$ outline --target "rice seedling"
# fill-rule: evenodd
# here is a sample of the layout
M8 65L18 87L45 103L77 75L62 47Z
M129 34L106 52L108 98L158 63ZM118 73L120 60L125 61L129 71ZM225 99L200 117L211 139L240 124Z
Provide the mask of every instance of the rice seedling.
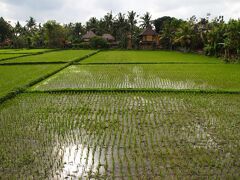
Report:
M145 92L119 93L115 92L101 93L83 92L85 93L70 92L72 93L25 93L0 105L0 177L4 179L31 179L36 179L93 178L97 179L104 178L127 178L131 179L158 178L223 178L236 178L240 176L239 170L240 148L239 134L240 110L240 96L236 94L167 93Z
M175 65L163 64L161 65L108 65L104 66L94 65L91 66L85 65L80 66L76 65L71 66L46 80L33 87L32 90L42 91L55 90L65 90L88 89L162 89L185 90L196 90L219 91L240 91L240 79L238 78L240 75L240 65L227 65L223 64L213 65L201 65L187 64Z
M95 56L93 56L87 59L80 63L87 64L109 64L114 63L121 64L136 63L134 64L141 63L192 63L215 64L222 63L221 59L207 57L202 55L193 54L185 53L170 51L119 51L115 50L117 51L103 51Z

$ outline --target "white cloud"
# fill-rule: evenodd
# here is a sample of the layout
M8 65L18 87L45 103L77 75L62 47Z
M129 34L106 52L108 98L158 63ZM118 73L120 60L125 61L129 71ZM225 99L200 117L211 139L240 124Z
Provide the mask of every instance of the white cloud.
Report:
M153 18L157 18L166 15L186 19L194 15L198 17L204 17L207 13L211 13L213 17L220 15L224 15L226 19L233 18L240 18L240 0L170 0L131 0L117 0L113 1L107 0L41 0L0 0L0 15L9 20L25 22L31 15L39 22L44 22L50 19L54 19L61 23L76 22L86 22L90 17L94 16L99 18L111 11L115 14L122 12L126 13L128 11L133 10L142 15L147 11L151 13Z

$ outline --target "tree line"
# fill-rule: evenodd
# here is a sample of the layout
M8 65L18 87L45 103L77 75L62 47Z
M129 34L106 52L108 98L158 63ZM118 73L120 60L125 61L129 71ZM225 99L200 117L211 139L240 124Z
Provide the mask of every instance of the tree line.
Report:
M193 16L187 20L178 19L174 17L166 16L153 20L151 14L147 11L142 17L133 11L130 11L125 14L121 13L114 15L110 12L99 19L95 17L90 18L84 25L81 22L65 24L61 24L52 19L43 24L37 22L32 16L26 21L26 25L23 26L18 22L13 26L2 17L0 19L0 47L27 48L64 48L77 46L81 48L82 40L81 38L87 31L92 30L99 36L105 33L108 33L113 35L119 43L118 44L119 48L127 48L127 44L130 33L133 46L133 48L138 49L139 47L139 35L144 28L151 26L159 33L159 38L162 49L173 50L178 50L188 52L200 52L210 56L222 57L226 60L231 62L240 61L240 19L231 19L226 22L223 16L221 16L214 18L210 18L210 13L203 18L197 18Z

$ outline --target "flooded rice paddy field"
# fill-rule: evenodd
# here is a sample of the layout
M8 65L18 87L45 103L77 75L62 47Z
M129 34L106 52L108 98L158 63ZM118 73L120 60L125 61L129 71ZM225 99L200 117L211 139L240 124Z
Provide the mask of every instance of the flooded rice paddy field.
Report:
M137 88L141 88L150 89L148 88L167 89L184 90L188 89L213 90L238 91L240 90L240 69L240 65L212 64L161 64L144 65L136 64L129 64L125 65L77 65L71 66L51 77L33 87L32 89L40 91L51 90L74 89L115 89L121 88L126 89Z
M115 92L103 93L29 93L23 94L10 101L0 105L0 176L4 179L75 179L79 178L86 179L92 178L99 179L126 179L193 178L238 178L240 174L240 139L240 110L240 96L231 94L205 94L183 93L119 93Z

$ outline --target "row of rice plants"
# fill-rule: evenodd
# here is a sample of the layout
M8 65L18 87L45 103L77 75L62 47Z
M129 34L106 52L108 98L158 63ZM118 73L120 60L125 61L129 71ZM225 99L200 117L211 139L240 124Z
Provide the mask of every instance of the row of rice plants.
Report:
M35 93L23 94L12 100L1 105L0 110L0 177L7 178L31 178L35 179L48 178L139 178L137 179L168 177L216 177L239 177L240 157L239 153L240 145L239 137L240 115L240 95L217 94L169 93L93 93L89 92L83 93L73 93Z
M156 89L166 89L187 90L191 89L210 90L240 91L240 79L238 78L240 75L240 65L226 65L222 64L214 65L173 65L164 65L108 65L104 66L94 65L89 66L85 65L77 66L71 66L37 85L31 89L40 91L51 90L76 89L113 89L124 88L129 89L133 88Z
M134 64L141 63L185 63L210 64L214 64L223 63L220 59L216 58L213 57L213 58L202 55L195 54L185 53L170 51L119 51L115 50L113 51L103 51L95 56L93 56L87 59L82 62L84 64L103 64L120 63L118 64L127 63L136 63Z
M37 55L23 57L9 60L7 60L3 62L4 64L19 63L40 63L55 62L65 63L73 61L92 53L96 51L92 50L62 50L60 51L55 51L41 54Z

